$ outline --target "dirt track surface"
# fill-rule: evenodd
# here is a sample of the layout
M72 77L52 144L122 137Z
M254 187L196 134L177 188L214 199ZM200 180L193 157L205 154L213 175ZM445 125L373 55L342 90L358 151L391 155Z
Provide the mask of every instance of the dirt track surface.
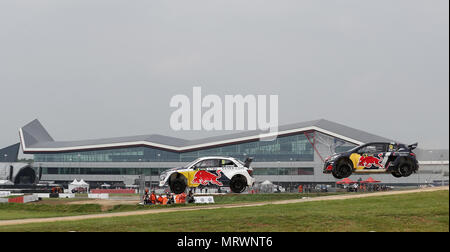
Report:
M372 197L390 195L394 195L411 193L422 192L429 192L443 190L449 190L449 186L445 187L440 187L417 189L412 190L396 191L380 192L361 194L355 194L337 195L290 200L274 201L266 202L246 203L242 203L218 205L201 206L160 209L154 209L137 211L113 213L98 214L75 216L45 218L41 218L10 220L0 221L0 226L15 225L34 223L54 222L63 221L73 221L91 219L116 217L142 215L183 211L192 211L209 209L228 208L248 207L268 205L287 204L307 202L331 200L339 200ZM89 201L91 204L96 202Z
M117 205L136 205L141 201L137 200L118 200L112 199L114 200L110 200L94 199L96 200L77 201L71 202L66 204L97 204L101 206L102 211L105 211L110 209Z

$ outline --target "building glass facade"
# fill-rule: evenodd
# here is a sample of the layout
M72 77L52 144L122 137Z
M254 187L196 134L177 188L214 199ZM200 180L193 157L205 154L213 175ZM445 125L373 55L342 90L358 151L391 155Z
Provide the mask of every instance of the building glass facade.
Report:
M189 162L204 156L231 156L239 159L244 160L248 157L252 157L259 162L282 161L314 161L314 151L312 146L304 134L281 137L273 141L259 141L237 144L228 145L223 147L218 147L195 151L180 153L173 152L147 147L142 147L122 148L106 150L88 151L64 153L46 154L35 154L35 162Z
M43 174L60 175L79 175L77 174L86 175L140 175L153 176L157 176L163 171L169 168L43 168Z
M140 162L144 163L161 162L174 162L187 163L204 156L230 156L242 160L252 156L255 162L266 162L279 163L271 167L255 167L254 176L314 176L318 173L311 164L321 161L315 158L315 149L313 145L317 145L316 150L320 146L325 153L342 152L354 147L355 145L333 137L316 132L305 134L301 133L294 135L279 137L272 141L257 141L233 144L182 153L174 152L148 147L134 147L62 153L44 154L35 154L35 163L44 163L42 167L43 174L54 175L136 175L157 176L167 168L153 168L148 167L138 168L122 166L116 164L117 168L109 168L104 164L99 167L94 163L109 163ZM93 163L90 168L86 168L86 164L77 167L77 163ZM45 163L62 163L51 167L46 167ZM304 167L297 162L305 162ZM294 161L298 165L292 165Z

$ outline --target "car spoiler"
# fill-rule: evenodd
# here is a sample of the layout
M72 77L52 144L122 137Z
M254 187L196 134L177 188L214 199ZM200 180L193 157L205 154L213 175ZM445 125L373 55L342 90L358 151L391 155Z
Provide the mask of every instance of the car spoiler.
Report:
M409 145L408 146L409 150L411 151L417 148L418 144L417 141L416 143Z
M251 163L253 162L253 157L249 157L245 160L244 167L245 167L249 168Z

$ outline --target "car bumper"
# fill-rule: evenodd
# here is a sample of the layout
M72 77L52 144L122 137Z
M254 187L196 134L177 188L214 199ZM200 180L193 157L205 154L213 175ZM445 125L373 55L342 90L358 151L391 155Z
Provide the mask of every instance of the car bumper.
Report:
M248 186L253 186L255 184L256 180L255 178L251 177L250 178L248 182Z

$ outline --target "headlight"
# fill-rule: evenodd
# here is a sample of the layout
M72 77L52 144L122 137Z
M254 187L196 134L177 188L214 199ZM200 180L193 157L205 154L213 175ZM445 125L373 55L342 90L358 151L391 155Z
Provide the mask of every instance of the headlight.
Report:
M164 181L166 177L165 175L161 175L160 177L160 181Z

